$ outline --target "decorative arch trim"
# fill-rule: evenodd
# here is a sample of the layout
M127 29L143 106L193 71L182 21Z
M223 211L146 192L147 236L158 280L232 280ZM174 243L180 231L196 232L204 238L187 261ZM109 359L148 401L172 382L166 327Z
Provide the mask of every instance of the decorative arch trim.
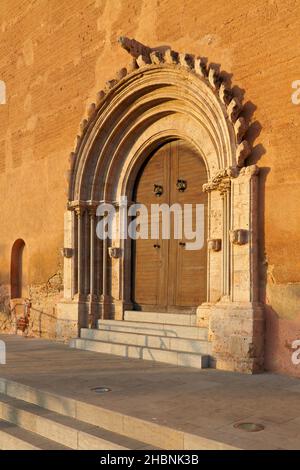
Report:
M154 121L158 121L167 116L186 116L205 132L211 145L206 161L209 176L212 180L220 170L233 169L232 175L238 173L238 169L245 165L245 159L251 154L251 147L245 135L249 124L242 115L243 106L216 67L212 65L207 66L203 58L173 51L169 49L162 52L145 47L133 40L122 38L122 45L134 55L130 68L122 68L113 79L108 81L105 89L98 92L96 101L88 107L87 115L81 123L74 151L70 154L69 187L68 198L70 202L84 200L99 200L105 196L95 189L95 181L106 172L109 165L113 165L114 161L131 143L132 136L136 137ZM136 58L137 52L142 52Z

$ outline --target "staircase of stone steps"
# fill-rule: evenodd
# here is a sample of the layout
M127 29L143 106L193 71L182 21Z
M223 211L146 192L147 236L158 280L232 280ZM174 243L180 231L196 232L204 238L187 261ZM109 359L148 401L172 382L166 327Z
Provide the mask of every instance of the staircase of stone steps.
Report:
M150 449L149 445L145 443L117 433L108 430L50 410L38 405L8 396L4 394L0 394L0 450L72 450L123 450Z
M218 440L205 437L200 434L193 434L185 430L173 428L163 424L155 423L150 419L143 419L104 407L99 399L99 404L80 401L78 399L55 393L48 388L44 390L5 378L0 376L0 450L122 450L177 449L188 450L237 449L237 448Z
M208 332L206 328L200 328L196 326L196 314L176 314L149 312L126 311L124 321L106 320L99 320L97 329L81 328L80 337L70 340L70 346L74 348L132 358L161 362L179 366L193 367L201 369L209 367L213 362L211 344L208 340Z

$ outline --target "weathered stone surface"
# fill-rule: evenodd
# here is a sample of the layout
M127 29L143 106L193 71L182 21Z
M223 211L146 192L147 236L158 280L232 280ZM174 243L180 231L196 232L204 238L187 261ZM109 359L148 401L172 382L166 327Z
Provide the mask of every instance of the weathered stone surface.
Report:
M290 85L297 77L300 67L293 61L299 50L299 41L290 41L290 37L299 38L299 7L291 0L283 0L278 4L256 0L253 4L251 16L244 2L220 4L223 13L218 16L215 2L185 0L178 29L178 15L183 3L178 0L158 3L138 0L133 4L128 0L117 8L110 1L103 10L101 2L67 1L51 5L46 9L43 1L31 2L23 10L14 0L6 0L1 3L1 24L0 35L3 48L0 64L1 80L5 80L8 105L0 105L0 183L1 208L0 295L1 310L8 310L11 247L15 240L22 236L26 244L27 253L24 261L25 289L34 288L42 323L50 316L55 319L56 298L62 295L60 290L53 297L39 293L41 285L47 284L47 280L61 269L62 261L60 251L63 246L63 214L67 203L65 174L69 168L68 156L74 148L73 142L79 123L85 116L85 110L92 101L98 106L105 96L104 92L96 95L121 67L128 64L128 53L116 45L117 39L123 32L131 37L137 37L145 44L170 48L163 53L165 62L178 63L178 58L170 53L172 49L203 57L221 65L232 77L234 82L245 95L245 101L255 105L253 120L260 124L248 134L255 135L261 126L258 144L248 158L250 163L257 162L262 169L259 191L265 193L263 205L258 208L260 231L260 299L268 304L267 345L270 349L267 368L300 375L298 369L290 362L290 349L284 345L299 337L300 316L298 307L299 296L287 294L289 288L297 290L300 269L299 260L295 255L299 250L298 222L299 172L296 167L299 151L298 137L295 126L299 118L299 107L291 104ZM230 119L239 126L240 107L234 102L230 103L222 83L218 95L229 108ZM201 77L205 71L195 59L195 73ZM253 30L259 31L260 43L253 42ZM278 301L279 290L286 302L285 309ZM277 355L278 350L283 351L286 359L282 362ZM276 62L270 54L269 50L276 51ZM282 25L286 26L289 34L282 34ZM237 129L238 140L242 139L241 130ZM216 301L220 289L214 287ZM132 68L127 71L137 70L135 60ZM214 286L218 285L219 279L214 277ZM45 298L47 302L46 310L42 305ZM14 18L15 22L9 22L6 18ZM217 272L219 259L213 271ZM45 335L46 326L40 329Z

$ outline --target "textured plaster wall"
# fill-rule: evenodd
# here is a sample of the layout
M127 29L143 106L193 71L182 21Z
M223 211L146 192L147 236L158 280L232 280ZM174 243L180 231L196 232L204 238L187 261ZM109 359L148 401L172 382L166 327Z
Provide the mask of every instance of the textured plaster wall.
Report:
M8 293L10 253L14 241L20 237L26 242L28 293L34 297L34 307L42 316L55 318L55 301L61 294L61 283L55 283L55 295L45 288L50 279L59 277L62 264L60 249L63 245L63 214L66 202L66 181L64 175L68 167L68 155L73 148L78 126L88 105L108 79L113 78L116 71L129 62L129 56L116 43L120 34L132 37L150 46L170 45L173 49L204 56L232 75L233 82L244 92L244 99L255 123L251 132L255 147L250 162L256 162L262 167L260 181L260 257L261 299L267 303L267 368L300 376L300 367L291 363L291 341L300 338L300 265L299 249L300 207L300 183L299 135L300 107L291 103L292 82L300 78L300 2L296 0L230 0L226 2L216 0L1 0L0 5L0 79L5 81L7 89L7 104L0 106L0 187L1 222L0 227L0 290L3 304Z

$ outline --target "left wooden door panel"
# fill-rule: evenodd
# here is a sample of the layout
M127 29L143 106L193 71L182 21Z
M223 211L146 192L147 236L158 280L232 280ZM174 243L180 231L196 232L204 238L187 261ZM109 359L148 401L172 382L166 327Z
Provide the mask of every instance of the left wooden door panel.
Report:
M151 204L157 204L168 203L169 182L168 179L170 158L169 160L169 146L163 146L152 156L143 169L137 187L135 198L136 202L144 205L148 211L148 239L137 239L134 244L135 248L134 293L134 302L138 305L167 306L167 276L166 276L168 261L168 240L162 240L160 232L158 239L151 239L151 220L150 216ZM154 185L160 186L164 189L161 195L157 196L154 191ZM160 229L160 217L155 221Z

